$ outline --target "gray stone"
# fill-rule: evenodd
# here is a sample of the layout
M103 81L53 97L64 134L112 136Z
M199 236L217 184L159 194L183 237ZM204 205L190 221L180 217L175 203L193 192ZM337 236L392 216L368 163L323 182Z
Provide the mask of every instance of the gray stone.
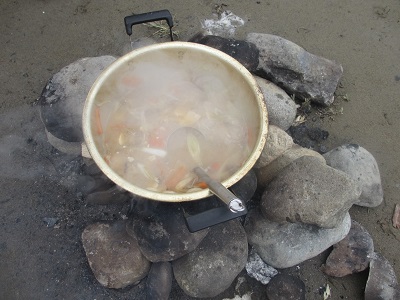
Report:
M119 186L115 185L110 188L105 190L97 191L91 193L86 196L86 203L90 205L102 205L119 204L123 204L127 202L131 199L132 199L132 194L123 190L119 187Z
M257 48L252 44L245 41L233 39L234 38L225 38L220 36L212 35L206 35L202 32L200 32L192 37L188 42L192 42L206 45L219 50L229 55L237 60L245 67L251 72L255 71L258 65L259 57L259 52Z
M147 275L150 268L150 263L142 254L134 237L128 235L125 229L126 225L124 221L118 221L114 223L95 223L90 225L85 228L82 234L82 242L90 266L96 278L101 285L110 288L123 288L129 285L136 284Z
M247 216L245 224L245 228L249 243L267 264L279 269L292 267L318 255L330 247L344 238L348 233L350 229L351 223L350 215L347 213L341 223L336 227L331 229L327 229L312 225L297 223L278 223L270 221L264 218L259 210L252 210Z
M356 205L371 207L375 207L381 204L383 200L383 192L378 164L372 154L362 147L355 144L347 144L336 148L328 152L323 155L328 165L334 168L342 171L346 173L356 181L361 186L362 192L360 197Z
M255 44L259 51L259 60L258 73L262 74L261 76L273 82L284 89L290 94L294 94L300 98L313 100L312 101L326 106L331 104L334 100L334 93L336 89L343 72L343 68L340 64L319 56L311 54L298 45L281 37L269 34L253 33L249 33L246 38L246 41Z
M76 190L82 193L83 196L85 197L88 204L108 204L104 199L108 197L99 197L94 196L90 201L88 196L97 192L108 191L106 192L110 194L123 193L128 193L121 188L116 186L100 169L93 160L89 159L87 163L82 163L78 171L79 171L77 175ZM108 201L110 204L115 202Z
M261 154L254 166L256 168L260 168L264 167L270 163L275 159L281 155L287 150L292 147L293 141L291 137L284 131L278 127L273 125L269 125L268 133L265 145Z
M83 140L82 125L82 113L85 100L90 89L96 79L104 69L117 59L112 56L102 56L96 57L82 58L63 68L58 72L52 76L45 86L39 99L41 118L45 126L49 141L55 147L61 151L70 154L80 154Z
M374 252L374 246L372 237L365 228L355 221L352 221L350 232L343 240L333 246L333 250L328 257L326 262L322 269L325 274L336 277L342 277L351 274L363 271L369 266L370 259Z
M400 229L400 204L396 204L395 207L392 218L392 226L397 229Z
M50 145L59 151L67 154L86 157L87 158L91 158L90 154L87 149L86 144L83 142L72 142L61 139L58 138L45 128L45 131L47 139Z
M171 261L185 255L195 249L207 234L209 229L205 229L192 233L188 230L181 206L174 203L165 203L148 200L142 200L147 202L152 201L143 209L134 208L134 214L132 220L131 229L127 229L129 234L132 230L137 238L139 246L142 252L147 259L152 262Z
M266 291L268 300L305 300L306 288L304 282L300 278L289 275L279 274L271 280L271 281L267 286Z
M246 265L246 270L248 275L253 278L265 285L269 283L271 279L272 278L278 274L278 271L274 268L265 263L257 253L256 253L253 248L250 252Z
M232 220L212 227L207 235L194 251L172 262L174 275L177 282L184 292L189 296L199 298L214 297L224 291L231 285L238 274L242 271L246 264L248 253L248 245L245 231L238 220Z
M272 221L279 222L298 222L315 225L326 228L333 228L340 224L350 208L358 199L361 192L359 185L344 172L334 169L322 163L319 159L309 156L303 156L296 160L284 169L272 180L263 193L260 207L264 216Z
M270 125L274 125L280 128L285 131L292 125L296 117L297 109L297 104L288 96L286 92L279 87L273 83L261 77L255 76L255 78L264 96L265 101L268 113L268 120Z
M296 144L292 144L294 145L286 151L280 156L267 165L261 168L255 170L257 181L259 187L264 187L274 178L278 175L280 171L297 159L304 156L312 156L318 159L321 164L325 164L325 160L323 156L317 152L313 150L306 148L300 146Z
M172 275L173 277L171 262L160 262L152 264L147 278L146 285L146 300L168 300L171 291L172 285Z
M50 217L45 217L41 220L46 224L46 226L50 228L50 227L54 227L58 222L59 220L58 218Z
M304 123L298 124L300 125L289 127L288 134L292 137L294 142L305 148L311 149L320 153L326 153L327 151L326 147L323 143L329 136L329 132L322 129L318 127L312 127Z
M371 258L369 276L366 284L365 293L365 300L396 300L400 299L400 287L397 280L395 272L392 266L388 260L380 254L375 252Z

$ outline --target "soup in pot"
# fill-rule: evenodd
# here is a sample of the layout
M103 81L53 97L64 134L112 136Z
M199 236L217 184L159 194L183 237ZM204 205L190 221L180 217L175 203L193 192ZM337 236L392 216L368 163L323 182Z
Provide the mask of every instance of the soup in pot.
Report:
M210 177L221 182L233 175L247 160L255 146L259 128L257 106L242 100L250 97L251 91L234 84L233 72L222 64L206 64L189 56L170 54L166 50L155 57L130 63L113 75L109 81L101 87L96 97L93 113L92 130L96 145L104 160L119 176L141 188L162 193L180 193L193 192L207 187L205 183L200 181L194 173L193 168L198 166L208 173Z

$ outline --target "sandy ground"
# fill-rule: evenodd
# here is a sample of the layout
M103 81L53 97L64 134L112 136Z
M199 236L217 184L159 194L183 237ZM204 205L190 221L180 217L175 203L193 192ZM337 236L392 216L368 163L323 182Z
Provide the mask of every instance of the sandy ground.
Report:
M156 1L82 0L60 1L39 0L35 1L16 0L0 2L1 51L0 130L1 145L0 178L0 299L143 299L143 285L121 291L110 291L100 286L94 278L88 266L80 240L80 234L86 225L98 219L119 219L126 211L126 207L86 207L81 197L71 187L68 176L60 180L53 169L66 175L73 170L65 170L66 166L71 166L71 159L56 153L47 144L36 106L32 106L49 78L61 68L80 58L109 54L120 56L130 41L124 30L123 19L127 15L168 8L175 17L181 40L186 40L201 29L201 20L211 18L216 4L222 5L221 1L205 0L190 1L178 0L166 2ZM244 19L246 24L237 30L236 38L243 38L247 32L272 33L288 39L302 46L310 52L339 62L343 65L344 73L337 95L344 95L336 103L344 112L331 118L316 118L315 125L329 131L330 135L326 145L329 149L345 143L357 143L372 153L379 164L385 196L383 204L371 209L356 207L351 210L351 215L369 231L375 241L375 249L389 259L400 279L400 231L391 227L391 219L395 204L399 202L400 180L398 148L400 137L400 2L396 0L334 1L305 0L297 1L227 1L225 7ZM367 276L366 272L341 279L327 278L318 269L326 257L325 253L286 272L301 276L307 287L307 299L324 299L318 289L330 284L333 299L363 299L363 291ZM265 295L264 287L242 274L246 280L240 287L240 294L253 290L252 299L263 299ZM135 37L150 36L152 31L143 25L133 29ZM58 226L49 228L42 220L46 217L58 218ZM190 299L175 288L170 299ZM215 299L234 298L234 287ZM51 159L58 155L58 160Z

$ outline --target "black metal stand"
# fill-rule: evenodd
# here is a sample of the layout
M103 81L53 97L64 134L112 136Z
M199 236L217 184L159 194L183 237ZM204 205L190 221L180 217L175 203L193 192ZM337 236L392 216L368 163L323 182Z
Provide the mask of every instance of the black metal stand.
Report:
M186 220L188 228L190 232L195 232L211 226L219 224L239 217L243 216L247 214L247 209L237 212L233 212L226 206L223 206L215 208L193 215L185 215Z

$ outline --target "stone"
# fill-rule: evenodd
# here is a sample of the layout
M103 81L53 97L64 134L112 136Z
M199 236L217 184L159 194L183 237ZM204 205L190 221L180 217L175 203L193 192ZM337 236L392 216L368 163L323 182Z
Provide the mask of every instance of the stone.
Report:
M234 298L225 298L221 300L252 300L252 296L253 292L251 291L247 293L242 296L238 295L235 295Z
M153 202L143 209L134 209L131 226L133 231L136 236L140 248L145 257L151 262L172 261L194 250L207 234L209 229L205 229L192 233L188 230L181 205L173 203L165 203L149 200L142 201ZM132 231L128 229L128 234Z
M142 254L134 237L128 235L125 229L125 221L118 221L113 223L102 223L98 222L90 225L85 228L82 234L82 242L90 266L96 278L100 284L108 288L112 288L117 289L126 287L137 283L147 275L150 268L150 263Z
M345 144L329 151L323 155L328 165L334 168L342 171L346 173L356 181L360 185L362 192L356 205L368 207L375 207L381 204L383 200L383 192L378 164L372 154L362 147L356 144Z
M306 288L304 282L300 278L290 275L280 274L275 276L267 286L266 291L267 296L268 300L305 300Z
M71 142L58 138L54 135L46 128L45 127L45 132L47 139L48 143L54 148L63 153L65 153L71 155L80 156L91 159L91 156L84 142Z
M238 220L233 220L216 225L212 227L207 235L201 242L195 250L180 258L172 262L173 270L175 278L178 284L187 295L198 298L214 297L226 290L233 282L236 277L245 267L248 255L248 245L245 231Z
M88 163L81 163L78 176L76 185L76 189L81 192L85 196L95 192L108 190L113 188L117 189L114 182L109 179L101 170L95 162L91 159L86 161ZM122 191L124 189L118 188Z
M351 225L350 215L347 213L342 221L337 227L330 229L322 228L312 225L297 223L277 223L264 218L259 210L254 209L248 213L244 227L248 238L249 243L265 262L269 265L275 268L282 269L292 267L318 255L344 238L349 232Z
M147 277L146 286L146 299L149 300L157 299L158 300L168 300L171 291L172 285L172 280L173 276L171 262L158 262L156 263L152 263L150 270Z
M303 48L292 42L276 35L256 33L249 33L245 40L255 45L259 51L259 64L257 70L257 74L273 82L284 89L288 94L294 94L301 99L309 99L314 102L326 106L332 104L334 100L334 93L338 85L340 79L343 73L343 69L341 65L335 62L308 52Z
M345 173L321 163L319 159L309 156L304 156L297 159L284 169L269 183L262 196L260 207L262 212L265 217L272 221L279 222L297 222L315 225L326 228L333 228L342 223L343 219L353 204L357 201L361 191L359 185Z
M119 204L123 204L127 202L132 198L132 194L126 191L122 190L119 186L115 185L114 186L108 189L100 191L96 191L91 193L86 196L86 203L90 205L102 205Z
M322 144L329 136L329 132L328 132L317 127L310 127L303 123L297 126L293 126L289 129L288 133L292 136L294 142L305 148L311 149L320 153L324 153L327 152L326 147Z
M264 96L265 101L268 113L268 120L270 125L274 125L285 131L288 130L293 123L296 117L297 109L297 104L288 96L286 92L279 87L273 83L265 79L258 76L254 76Z
M44 217L42 220L47 227L49 228L56 227L54 226L58 223L59 219L54 217Z
M188 42L192 42L201 44L206 45L219 50L229 55L234 58L238 61L247 69L251 72L255 71L258 65L259 56L259 52L257 48L252 44L245 41L233 39L234 38L225 38L220 36L212 35L205 35L202 31L191 38Z
M254 169L251 169L247 174L240 179L237 183L230 187L230 189L237 197L246 202L247 201L251 199L255 193L257 188L257 178Z
M323 272L329 276L340 277L363 271L368 268L372 256L374 252L374 248L373 239L366 229L357 222L353 220L352 223L351 228L347 236L337 244L333 245L333 250L329 255L325 264L322 268Z
M398 204L396 204L395 207L392 218L392 226L397 229L400 229L400 205Z
M98 165L92 160L90 161L82 164L81 167L81 171L84 175L91 176L95 176L93 177L100 176L105 176L104 174Z
M260 168L264 167L270 163L275 159L281 155L287 150L292 147L293 141L291 137L284 131L278 127L273 125L269 125L268 133L265 145L261 154L254 166L256 168Z
M323 156L317 152L313 150L306 148L300 146L294 143L293 146L287 150L280 156L267 165L261 168L255 169L256 176L257 178L257 182L259 187L266 187L268 183L280 173L280 171L297 159L304 156L310 156L314 157L319 160L321 164L325 164L325 160Z
M271 279L272 278L278 274L278 271L274 268L265 263L257 253L256 253L253 248L250 252L246 265L246 270L248 275L253 278L265 285L269 283Z
M44 88L39 99L41 120L44 123L49 142L57 149L64 153L81 155L82 151L83 134L82 129L82 116L83 108L88 92L96 79L104 69L117 59L112 56L101 56L99 57L91 57L79 59L63 68L51 77Z
M96 180L98 179L93 176L80 174L77 177L77 183L76 187L77 191L81 192L81 193L86 195L97 190L100 186L100 180Z
M400 299L400 287L397 280L395 272L392 266L388 260L380 254L375 252L371 258L370 266L369 275L366 285L365 292L365 300L396 300Z

